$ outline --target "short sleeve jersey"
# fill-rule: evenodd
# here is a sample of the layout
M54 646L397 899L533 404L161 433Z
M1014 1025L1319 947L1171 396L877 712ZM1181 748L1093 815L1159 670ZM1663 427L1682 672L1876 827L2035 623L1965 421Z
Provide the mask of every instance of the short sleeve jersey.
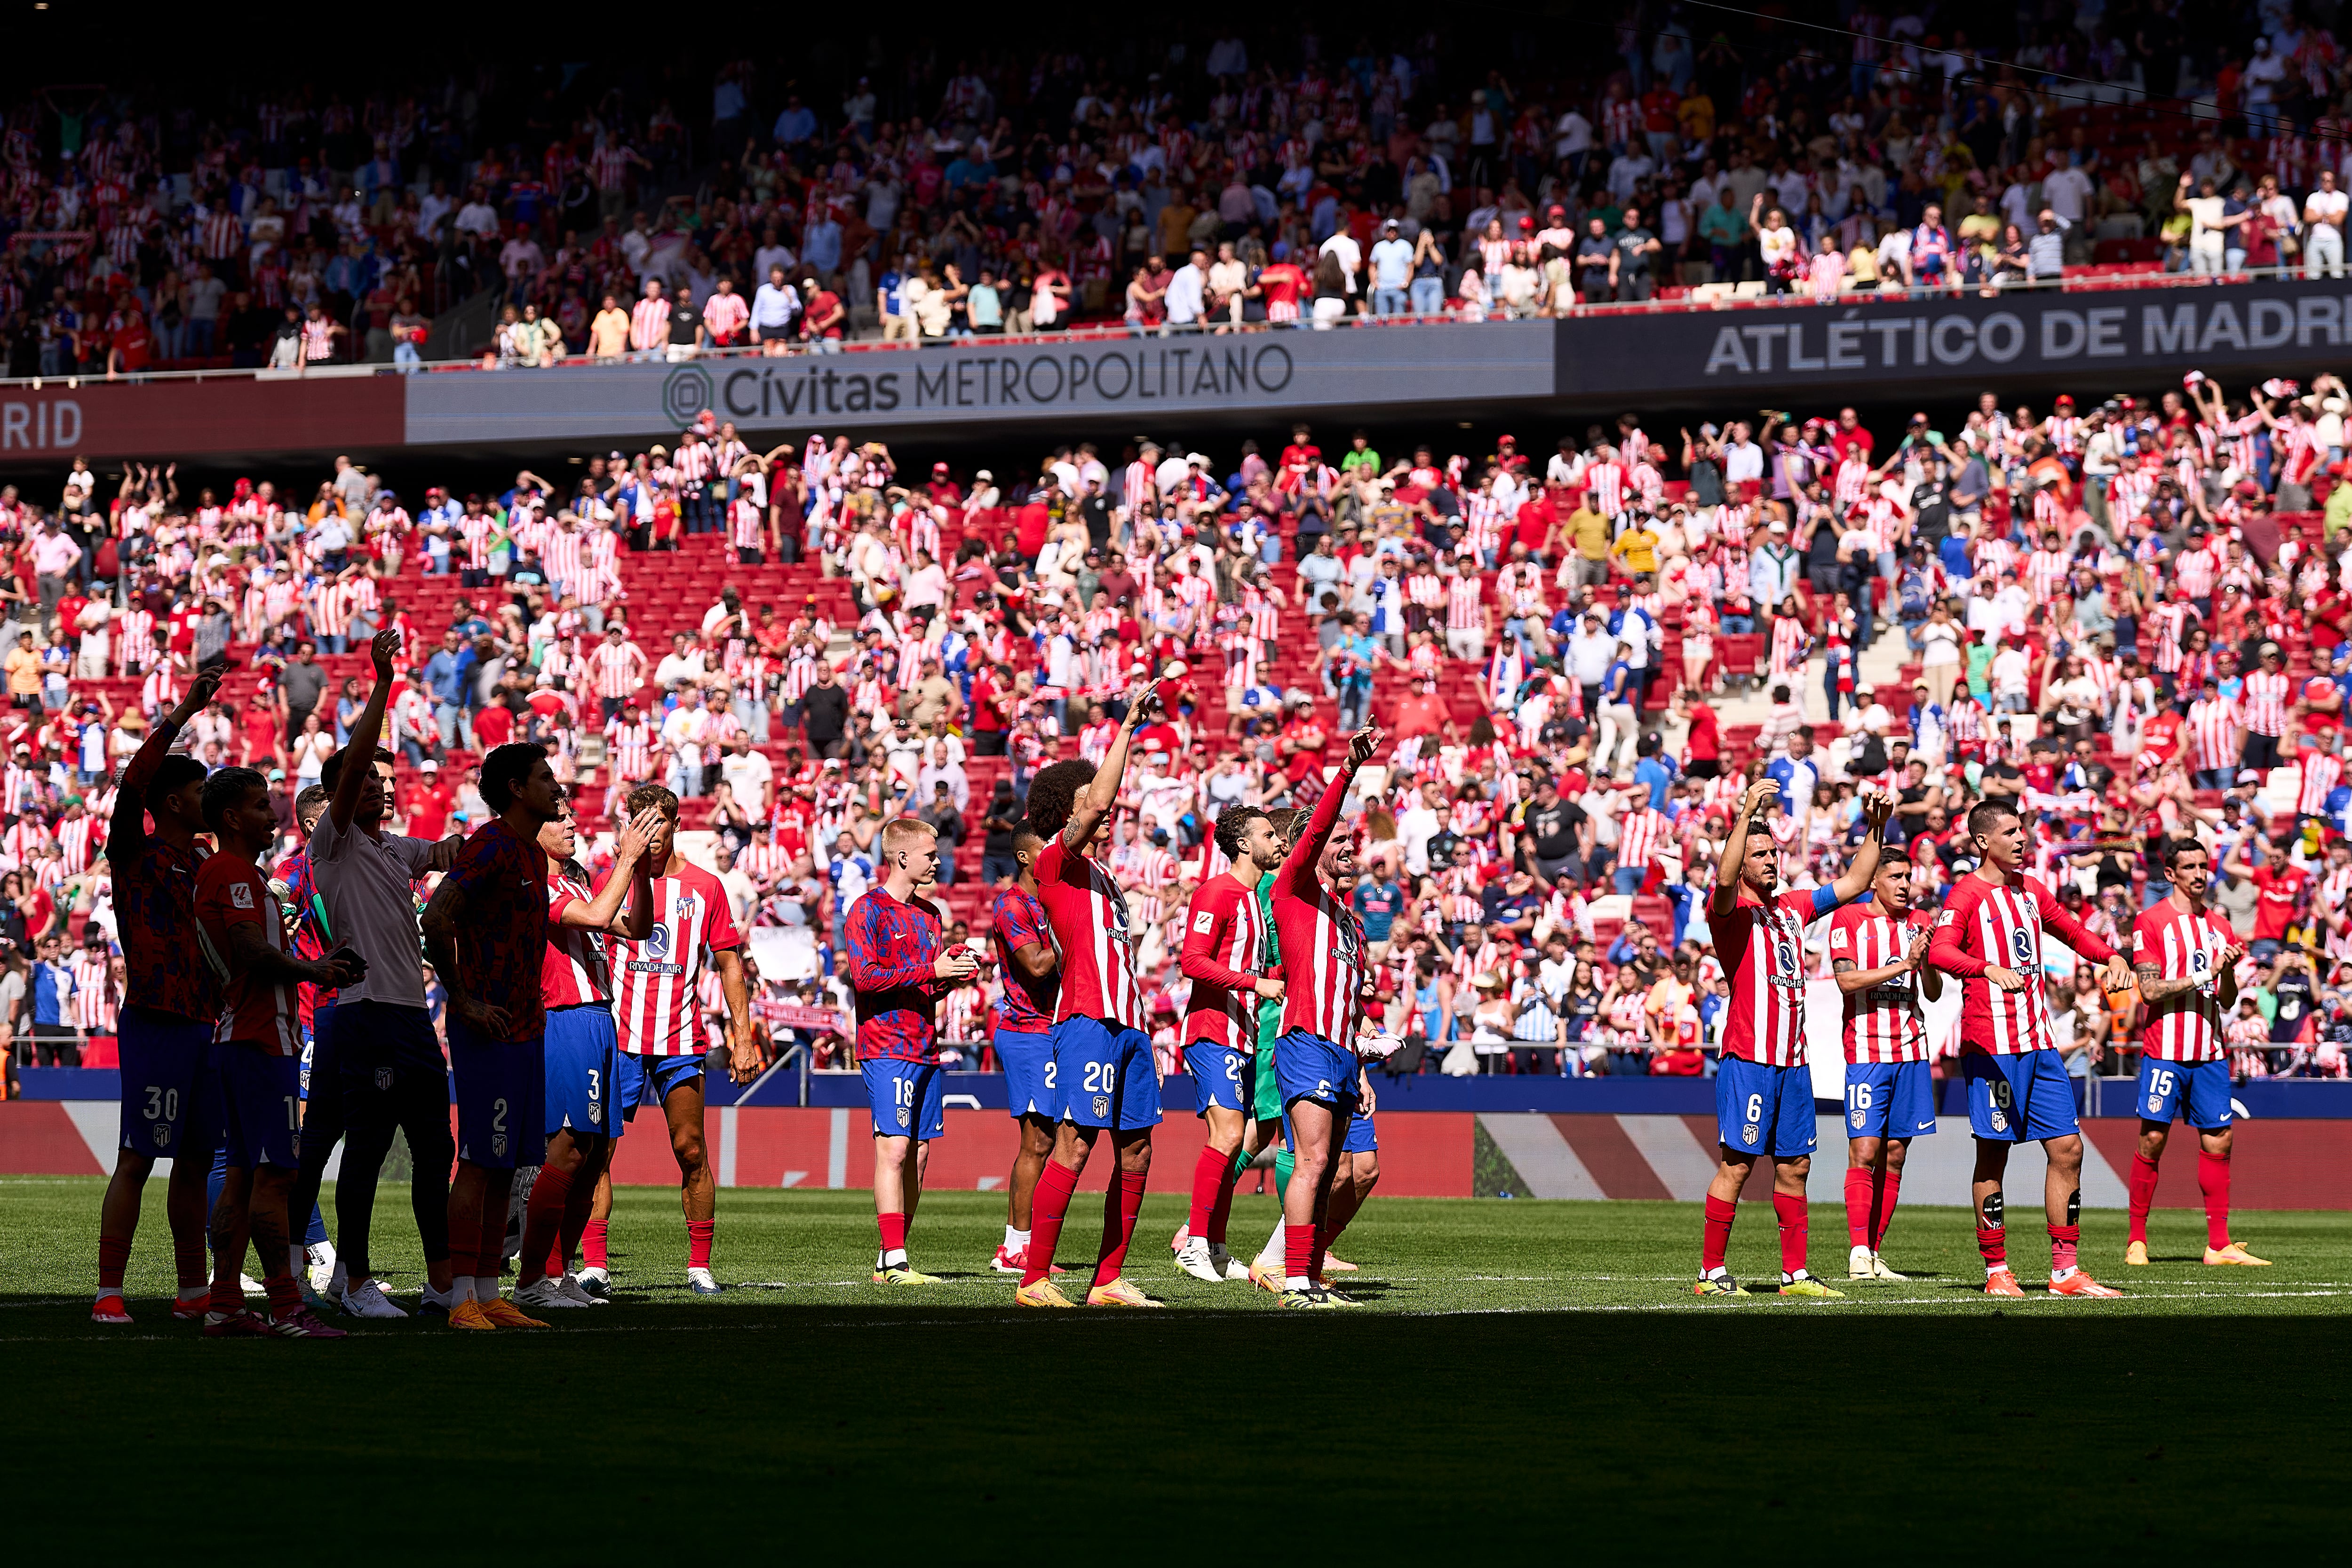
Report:
M557 872L547 878L548 924L541 988L543 1005L550 1009L610 1003L612 993L611 960L604 932L583 926L566 926L561 922L564 912L575 905L586 905L591 900L590 890L565 872Z
M709 953L739 948L742 944L725 888L713 874L698 866L684 863L677 873L652 878L655 901L654 925L644 940L614 939L616 1013L622 1049L634 1054L659 1056L698 1055L704 1048L695 1027L698 982Z
M1894 1063L1927 1061L1928 1056L1916 976L1906 973L1894 976L1867 989L1844 994L1843 1000L1844 1055L1850 1063ZM1915 939L1929 929L1924 915L1914 910L1898 923L1870 903L1859 903L1840 908L1832 920L1827 945L1832 964L1850 961L1858 971L1883 968L1902 960Z
M2155 966L2161 979L2194 979L2197 984L2149 1004L2141 1032L2141 1046L2147 1056L2159 1061L2191 1063L2221 1060L2224 1055L2219 988L2221 955L2239 940L2219 916L2210 910L2180 912L2168 897L2138 915L2131 935L2131 959L2135 967Z
M1722 1053L1771 1067L1805 1066L1804 1016L1805 975L1802 959L1802 927L1836 906L1833 890L1822 887L1780 894L1766 904L1741 894L1738 904L1727 914L1707 915L1717 951L1730 986L1722 1037Z
M223 998L214 1034L215 1043L244 1042L279 1057L298 1057L301 1050L299 1007L295 982L270 978L251 968L233 977L228 974L233 926L257 925L270 948L290 953L278 906L261 869L231 854L214 854L200 868L194 899L203 943L223 982Z
M991 936L1003 974L1003 989L993 1007L997 1027L1018 1032L1044 1032L1051 1027L1060 988L1059 970L1034 979L1021 973L1012 956L1021 948L1036 944L1056 953L1051 924L1042 901L1014 884L998 891L992 904Z
M1062 957L1063 971L1055 1022L1076 1017L1100 1019L1133 1030L1144 1028L1142 991L1137 976L1126 896L1109 873L1089 857L1067 850L1058 834L1037 857L1034 870L1042 902Z
M467 839L447 875L466 898L466 911L456 936L455 954L463 987L478 1000L503 1009L509 1021L502 1038L513 1043L530 1040L543 1034L544 1012L541 988L544 967L548 905L545 852L510 829L502 819L495 818Z

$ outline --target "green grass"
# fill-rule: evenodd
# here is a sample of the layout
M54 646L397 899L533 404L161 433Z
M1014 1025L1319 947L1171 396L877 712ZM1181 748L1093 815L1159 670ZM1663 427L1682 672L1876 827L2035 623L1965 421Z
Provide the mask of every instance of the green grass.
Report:
M376 1326L341 1343L209 1343L171 1322L160 1185L131 1268L134 1329L102 1331L86 1322L100 1182L0 1180L0 1385L8 1395L10 1546L185 1551L256 1543L273 1526L325 1550L440 1555L477 1517L502 1556L550 1546L588 1561L867 1545L968 1561L1083 1550L1118 1557L1393 1558L1438 1547L1634 1555L1883 1552L1937 1557L2066 1553L2104 1560L2344 1541L2338 1458L2347 1405L2352 1216L2248 1213L2234 1227L2275 1269L2204 1270L2201 1216L2159 1213L2151 1268L2125 1274L2121 1216L2088 1217L2085 1261L2131 1292L2124 1301L1988 1302L1964 1211L1906 1208L1886 1249L1915 1284L1859 1288L1844 1301L1699 1301L1687 1295L1699 1230L1694 1206L1376 1199L1343 1243L1366 1313L1285 1314L1244 1284L1212 1288L1176 1274L1165 1246L1183 1201L1150 1198L1129 1270L1176 1310L1155 1313L1014 1312L1010 1283L982 1270L1001 1234L1003 1199L967 1192L928 1197L912 1238L917 1264L952 1277L919 1295L868 1285L873 1216L865 1193L724 1192L713 1300L683 1291L684 1238L671 1192L625 1188L612 1235L621 1302L560 1317L552 1332L460 1337L429 1322ZM404 1191L385 1191L375 1226L380 1263L404 1296L420 1266ZM1775 1266L1769 1213L1747 1205L1734 1240L1734 1269L1762 1281ZM1843 1273L1843 1211L1814 1206L1815 1263ZM1270 1198L1238 1199L1233 1237L1253 1249L1274 1218ZM1063 1254L1092 1253L1099 1199L1083 1194ZM2042 1256L2038 1228L2020 1230L2022 1264Z

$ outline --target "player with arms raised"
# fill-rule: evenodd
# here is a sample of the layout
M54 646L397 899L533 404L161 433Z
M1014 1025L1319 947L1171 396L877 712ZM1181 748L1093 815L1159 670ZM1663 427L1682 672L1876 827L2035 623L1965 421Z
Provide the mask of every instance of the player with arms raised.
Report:
M1844 1192L1851 1245L1849 1280L1901 1281L1877 1252L1898 1200L1901 1173L1912 1137L1936 1132L1934 1090L1921 1000L1940 998L1943 977L1925 964L1929 925L1911 905L1911 859L1906 847L1884 846L1868 900L1842 907L1832 918L1828 940L1832 967L1843 998L1849 1156Z
M258 862L278 835L270 787L261 773L226 767L205 780L203 815L220 847L199 869L194 902L201 936L223 989L210 1057L228 1154L225 1184L211 1220L215 1268L204 1332L210 1336L345 1337L316 1318L304 1304L290 1266L289 1199L299 1169L299 983L336 987L359 977L356 959L304 960L292 956L278 906ZM270 1311L265 1319L245 1310L239 1269L249 1241L260 1260Z
M203 813L204 764L172 747L184 727L211 702L221 674L210 669L193 680L185 695L141 746L121 777L106 846L126 964L124 1005L120 1015L121 1150L101 1212L98 1289L91 1320L105 1324L131 1323L121 1288L148 1177L157 1158L173 1159L166 1201L178 1286L173 1316L185 1322L203 1318L210 1294L205 1266L206 1185L217 1115L198 1106L209 1046L219 1014L219 984L204 954L194 911L195 885L205 852L194 841L205 826Z
M1989 799L1969 811L1966 830L1981 863L1954 883L1934 925L1928 956L1933 967L1963 980L1960 1038L1976 1153L1972 1194L1979 1249L1988 1265L1987 1294L2015 1297L2025 1293L2007 1261L2003 1177L2011 1147L2021 1136L2041 1142L2046 1154L2045 1209L2052 1249L2051 1293L2060 1296L2110 1299L2122 1293L2094 1280L2078 1263L2082 1143L2071 1082L2054 1042L2044 989L2041 944L2045 925L2084 958L2105 966L2101 983L2111 992L2131 984L2131 972L2116 951L2087 929L2035 879L2021 873L2027 834L2015 806Z
M945 948L940 910L917 891L936 883L940 862L935 829L917 818L898 817L887 823L879 835L885 878L851 905L844 923L842 972L854 991L856 1018L856 1049L871 1112L876 1157L874 1186L880 1245L874 1283L914 1286L940 1282L910 1267L906 1239L919 1198L929 1143L944 1132L944 1108L936 1027L937 999L975 972L976 959L967 947Z
M1108 871L1087 854L1112 814L1133 735L1152 709L1156 682L1135 691L1099 767L1074 758L1042 768L1031 783L1027 805L1030 824L1046 842L1034 862L1034 874L1064 968L1045 1078L1057 1124L1055 1147L1041 1172L1034 1201L1034 1226L1016 1303L1060 1309L1074 1305L1049 1281L1055 1252L1077 1182L1100 1132L1109 1130L1119 1171L1107 1187L1103 1238L1087 1305L1154 1308L1162 1305L1120 1274L1147 1184L1152 1128L1161 1121L1157 1069L1147 1031L1125 894Z
M1361 1095L1356 1039L1370 995L1360 918L1335 885L1351 879L1355 870L1353 833L1333 835L1339 811L1358 772L1377 750L1383 737L1379 727L1368 725L1352 737L1347 757L1318 799L1302 831L1274 873L1272 910L1286 983L1284 1030L1276 1044L1276 1064L1296 1163L1283 1191L1286 1257L1282 1306L1311 1310L1359 1304L1318 1284L1329 1238L1331 1187Z
M1777 781L1763 778L1747 790L1717 864L1706 917L1729 988L1716 1091L1721 1159L1706 1195L1701 1274L1694 1290L1700 1296L1748 1295L1725 1265L1738 1197L1759 1155L1771 1160L1781 1258L1780 1294L1822 1297L1839 1295L1807 1271L1808 1220L1806 1185L1816 1138L1811 1073L1805 1053L1803 926L1867 893L1875 876L1892 798L1867 787L1862 797L1867 836L1844 873L1828 887L1779 893L1778 850L1761 818L1779 790Z
M688 1285L697 1294L716 1294L719 1289L709 1266L715 1226L715 1185L706 1152L704 1079L707 1066L722 1069L738 1083L751 1082L767 1063L751 1028L738 934L726 889L713 873L688 862L677 846L678 798L663 785L640 784L628 793L625 808L633 820L650 809L660 813L661 826L646 854L654 871L654 923L644 940L620 940L614 978L622 1071L616 1108L630 1121L641 1105L658 1105L663 1111L681 1180L681 1205L688 1237ZM605 1239L612 1204L609 1170L597 1182L589 1222L583 1233L581 1286L593 1296L610 1291ZM730 1022L725 1043L705 1056L699 1031L699 984L706 958L718 976Z
M567 1266L588 1219L593 1196L625 1125L612 1107L619 1078L619 1043L612 1009L610 938L643 939L651 929L653 906L648 847L662 825L658 813L648 810L623 826L615 839L614 868L603 891L591 894L586 871L574 862L579 838L572 807L566 800L559 816L541 825L537 842L547 857L548 927L541 988L545 1010L546 1155L528 1197L515 1294L520 1307L567 1309L607 1304L584 1291Z
M1217 848L1232 862L1229 868L1200 884L1188 906L1179 967L1193 981L1184 1022L1184 1060L1209 1135L1196 1163L1187 1236L1176 1260L1188 1275L1210 1282L1248 1279L1248 1269L1229 1255L1224 1242L1234 1182L1255 1146L1244 1150L1255 1086L1254 1056L1260 1001L1281 1001L1285 989L1282 978L1259 973L1265 935L1256 894L1257 883L1283 862L1284 844L1266 812L1256 807L1235 806L1220 812L1213 830Z
M995 894L992 905L991 937L1002 970L1003 987L995 1005L992 1041L1006 1082L1009 1113L1015 1123L1019 1142L1008 1185L1008 1209L1004 1239L990 1266L994 1272L1019 1274L1025 1270L1034 1190L1055 1141L1055 1119L1045 1075L1051 1058L1051 1029L1059 992L1059 960L1048 916L1039 897L1034 865L1045 842L1024 820L1011 838L1017 875Z
M2170 842L2164 857L2172 892L2137 918L2132 936L2132 962L2147 1015L2141 1030L2142 1059L2137 1085L2142 1131L2129 1181L2126 1265L2147 1265L2147 1225L2171 1123L2177 1115L2200 1133L2198 1176L2209 1230L2203 1262L2217 1266L2269 1266L2229 1237L2229 1200L2232 1125L2231 1084L2221 1021L2237 1003L2236 967L2244 953L2231 929L2204 907L2211 873L2211 852L2192 837Z

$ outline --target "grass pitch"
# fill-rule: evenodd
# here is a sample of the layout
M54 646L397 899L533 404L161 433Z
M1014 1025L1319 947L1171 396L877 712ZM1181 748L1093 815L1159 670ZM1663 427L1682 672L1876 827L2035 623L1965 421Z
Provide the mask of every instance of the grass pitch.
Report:
M1164 1242L1184 1213L1181 1194L1149 1200L1129 1272L1170 1303L1168 1312L1026 1312L984 1265L1001 1237L1001 1197L946 1192L924 1199L911 1250L942 1286L892 1293L866 1282L876 1237L864 1192L722 1192L715 1300L683 1291L684 1235L670 1190L624 1188L612 1235L619 1303L557 1316L551 1332L459 1337L432 1320L374 1325L339 1343L209 1343L168 1319L169 1256L156 1183L129 1278L135 1328L89 1324L100 1181L0 1180L0 1365L9 1409L10 1544L186 1552L295 1539L371 1555L447 1552L457 1542L599 1562L867 1546L965 1561L1089 1549L1124 1558L1397 1558L1439 1549L1624 1556L1878 1552L1941 1559L2062 1550L2099 1562L2344 1542L2339 1472L2352 1312L2352 1216L2250 1212L2233 1227L2275 1269L2203 1269L2201 1215L2159 1212L2151 1269L2125 1270L2121 1215L2086 1216L2085 1263L2131 1293L2122 1301L1987 1301L1965 1211L1906 1207L1885 1250L1915 1283L1856 1288L1842 1301L1692 1299L1700 1219L1695 1205L1377 1198L1341 1244L1367 1312L1285 1313L1246 1285L1204 1286L1177 1273ZM421 1269L404 1193L387 1186L375 1221L378 1260L406 1305ZM1775 1277L1769 1209L1744 1204L1730 1262L1745 1280ZM1813 1207L1816 1270L1843 1287L1843 1210ZM1270 1197L1235 1202L1234 1246L1253 1251L1275 1218ZM1062 1255L1092 1257L1100 1198L1082 1193ZM2017 1227L2021 1276L2046 1254L2034 1223Z

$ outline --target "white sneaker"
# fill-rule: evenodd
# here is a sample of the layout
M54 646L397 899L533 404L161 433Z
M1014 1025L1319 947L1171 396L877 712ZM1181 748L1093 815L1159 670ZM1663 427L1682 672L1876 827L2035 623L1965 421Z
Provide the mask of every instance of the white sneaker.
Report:
M242 1294L248 1299L265 1298L268 1292L263 1283L247 1275L240 1273L240 1283Z
M568 1273L562 1277L559 1289L571 1304L585 1307L609 1306L611 1302L608 1297L593 1295L583 1289L577 1276Z
M305 1247L309 1276L313 1291L327 1292L336 1273L338 1261L335 1249L331 1241Z
M1222 1243L1211 1243L1210 1249L1211 1263L1221 1270L1223 1279L1227 1281L1246 1281L1249 1278L1248 1267L1234 1257Z
M420 1289L417 1314L447 1314L457 1302L458 1298L454 1287L448 1291L437 1291L427 1283Z
M570 1276L584 1292L600 1301L610 1301L610 1271L603 1266L591 1266L578 1270L575 1275Z
M1882 1281L1908 1282L1909 1277L1894 1270L1874 1251L1871 1256L1871 1277Z
M572 1309L587 1306L586 1301L575 1301L564 1293L561 1281L543 1277L532 1284L516 1291L512 1299L518 1306L534 1308Z
M409 1313L390 1301L373 1279L363 1279L356 1289L343 1288L337 1291L333 1298L348 1314L361 1318L394 1320L407 1318Z
M1874 1254L1867 1245L1854 1245L1850 1249L1848 1277L1850 1281L1867 1281L1874 1278L1872 1264Z
M1188 1238L1184 1246L1176 1255L1177 1265L1184 1273L1205 1282L1223 1282L1226 1277L1205 1239L1198 1238Z
M694 1293L706 1295L720 1293L721 1288L708 1268L690 1268L688 1271L688 1286Z

